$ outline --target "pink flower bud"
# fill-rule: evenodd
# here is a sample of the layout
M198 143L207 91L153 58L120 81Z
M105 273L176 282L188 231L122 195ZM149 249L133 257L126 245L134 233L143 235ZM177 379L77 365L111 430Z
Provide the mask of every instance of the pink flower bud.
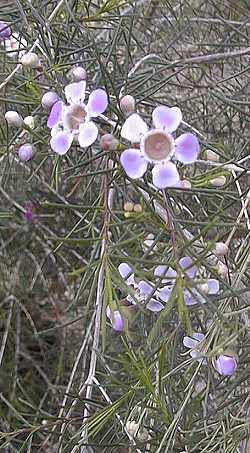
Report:
M217 242L215 245L215 249L213 251L214 254L219 257L227 255L228 251L228 247L225 243L221 242Z
M84 68L80 66L73 67L69 74L72 81L77 82L84 80L86 80L86 72Z
M20 61L21 63L24 67L33 68L37 68L41 66L41 64L39 58L37 54L33 52L29 52L25 54L24 54L21 59Z
M100 142L100 146L101 150L114 150L117 148L118 144L118 140L111 134L105 134L101 137Z
M5 114L5 118L8 124L9 125L14 127L18 127L18 128L22 126L23 124L23 120L21 116L18 112L14 111L7 111Z
M135 100L133 96L129 95L126 95L120 99L120 108L123 113L127 116L134 112L135 110Z
M58 95L55 92L51 91L47 91L43 96L41 100L41 103L44 109L49 110L52 108L52 107L59 99Z
M25 144L21 146L18 151L18 155L21 161L26 162L30 160L34 155L34 149L32 145L30 144Z
M2 21L0 21L0 41L4 41L10 38L11 34L11 29L8 25L8 24Z

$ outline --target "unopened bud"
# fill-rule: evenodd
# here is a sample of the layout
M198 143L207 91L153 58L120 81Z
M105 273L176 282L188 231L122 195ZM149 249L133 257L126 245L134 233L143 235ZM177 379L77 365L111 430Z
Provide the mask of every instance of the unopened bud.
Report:
M223 242L217 242L213 251L214 254L219 257L227 255L228 251L228 246Z
M227 180L226 181L226 177L222 175L223 176L220 176L211 180L210 183L212 185L216 187L221 187L225 185Z
M18 155L21 161L26 162L30 160L34 155L34 149L32 145L30 144L25 144L21 146L18 151Z
M84 80L86 80L86 72L84 68L80 66L77 66L73 68L69 71L69 76L72 81L77 82Z
M21 60L21 64L25 67L32 68L36 68L41 66L39 58L37 54L33 52L29 52L22 56Z
M202 283L198 285L198 289L205 294L208 294L209 290L209 288L208 283Z
M216 269L218 273L221 277L226 277L228 274L228 268L223 262L219 261L218 262L216 268Z
M225 376L230 376L234 374L236 372L238 365L236 357L232 354L228 354L225 352L224 354L219 356L216 361L213 362L214 368L217 370L220 375Z
M53 91L47 91L43 96L41 100L41 103L44 109L49 110L52 108L52 107L59 99L58 95Z
M127 116L134 112L135 110L135 100L133 96L129 95L126 95L120 99L120 108L123 113Z
M212 161L215 162L219 162L220 158L218 154L217 154L213 151L209 149L208 148L205 152L205 156L206 160Z
M134 204L133 203L128 201L129 202L125 202L124 205L124 211L128 212L132 212L134 208Z
M35 124L34 117L32 116L28 116L24 118L24 124L29 127L29 128L33 130L35 126Z
M139 424L133 420L132 421L128 421L126 424L126 429L128 433L129 433L131 437L134 437L137 432L139 428Z
M10 126L19 127L21 127L23 124L23 120L21 116L18 112L14 111L9 111L5 113L5 118L7 122Z
M142 204L135 204L133 208L134 212L139 213L137 214L142 213L143 209L141 205Z
M118 141L112 134L105 134L101 137L100 141L100 145L101 149L105 151L106 150L115 150L117 147L119 142Z
M181 181L181 184L182 188L187 189L191 189L192 186L190 181L184 179L184 180Z
M131 216L131 212L125 211L124 216L126 218L130 218Z
M149 435L148 431L144 428L140 430L139 431L136 437L140 442L144 442L148 441L149 437Z

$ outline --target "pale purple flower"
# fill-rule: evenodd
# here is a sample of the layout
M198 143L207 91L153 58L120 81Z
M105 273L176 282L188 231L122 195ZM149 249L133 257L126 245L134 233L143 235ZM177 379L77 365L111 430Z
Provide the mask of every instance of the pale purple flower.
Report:
M4 41L10 38L11 34L11 30L10 26L6 23L2 21L0 21L0 41Z
M106 110L108 103L107 93L101 89L97 89L91 92L87 103L85 103L85 98L86 80L71 83L65 87L65 95L67 104L60 100L54 103L52 107L48 118L47 125L51 130L51 139L50 144L53 151L62 156L67 153L76 138L81 148L85 148L90 146L96 141L98 134L98 129L96 125L92 120L100 115Z
M176 164L170 160L177 160L184 164L194 163L197 159L200 151L200 146L197 137L190 133L185 133L175 139L172 134L178 127L182 120L182 115L181 110L177 107L170 108L163 106L159 106L153 110L152 118L155 129L148 130L148 127L139 114L134 113L127 118L121 130L121 136L133 144L140 144L139 149L133 146L125 150L121 155L120 161L125 171L130 178L135 179L141 178L147 170L149 164L153 164L152 175L153 185L160 189L168 187L174 187L180 185L180 179Z
M25 144L21 146L20 147L18 151L18 155L20 160L24 162L31 160L35 153L34 150L33 146L30 144Z
M185 256L187 257L182 257L179 261L179 265L183 271L183 275L187 278L192 281L193 288L188 289L184 289L183 295L186 305L195 305L199 303L206 303L205 295L214 295L218 293L220 289L219 281L215 279L206 278L203 284L197 277L198 271L198 267L194 265L191 257ZM161 278L164 285L159 291L161 299L167 302L170 297L176 281L177 273L172 267L168 268L164 265L160 265L155 268L154 275Z
M109 307L109 305L106 310L107 317L108 317L111 323L113 329L118 332L122 332L124 329L124 320L121 315L120 311L118 310L111 311Z
M233 375L236 371L238 366L236 358L232 356L226 355L220 355L217 359L214 364L215 369L223 376L229 376Z
M204 338L205 340L205 335L202 333L198 333L194 332L193 331L192 336L184 336L183 341L183 345L188 348L190 349L190 356L195 359L199 361L206 362L201 352L202 345Z

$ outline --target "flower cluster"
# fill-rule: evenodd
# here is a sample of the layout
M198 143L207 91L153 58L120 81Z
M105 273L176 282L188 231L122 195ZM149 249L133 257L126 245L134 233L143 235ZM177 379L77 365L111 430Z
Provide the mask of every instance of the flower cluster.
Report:
M51 137L50 144L53 151L60 155L66 154L75 140L76 140L81 148L85 148L91 145L96 141L98 134L98 129L96 125L92 120L102 114L106 109L108 105L108 97L106 92L102 89L96 89L90 93L87 104L85 102L86 80L81 80L69 84L65 87L64 94L65 92L66 103L58 97L56 93L52 92L46 92L42 99L42 106L49 108L49 113L47 125L51 130Z
M160 189L168 187L179 186L181 181L176 165L172 160L177 160L184 164L189 164L193 163L197 160L200 150L199 142L196 136L191 133L185 133L176 138L172 135L176 130L182 121L182 115L181 110L177 107L169 108L165 106L158 106L153 110L152 119L154 128L149 130L147 125L138 113L132 113L126 120L121 130L121 137L134 144L139 144L139 149L137 145L127 149L121 154L120 161L126 173L130 178L135 179L141 178L147 170L149 164L153 164L152 177L154 186Z
M226 351L220 355L213 361L213 365L216 370L220 375L225 376L229 376L233 375L236 371L238 366L238 362L235 353ZM191 357L203 363L203 364L207 364L207 360L202 353L203 345L204 347L205 334L196 332L193 332L191 337L187 336L183 337L183 342L184 346L190 349L190 353Z

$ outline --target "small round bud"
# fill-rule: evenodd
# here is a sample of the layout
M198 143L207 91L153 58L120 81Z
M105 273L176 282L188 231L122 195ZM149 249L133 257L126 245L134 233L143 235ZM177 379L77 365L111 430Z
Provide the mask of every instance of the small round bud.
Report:
M227 180L226 181L226 177L222 175L223 176L220 176L211 180L210 183L212 185L216 187L221 187L225 185Z
M25 144L21 146L18 151L18 155L21 161L26 162L30 160L34 155L34 149L32 145L30 144Z
M225 376L229 376L233 375L236 371L238 366L237 362L236 357L229 355L224 355L224 354L219 356L217 360L214 362L214 366L220 375Z
M112 312L108 306L106 310L107 317L108 317L111 323L113 329L118 332L122 332L124 329L124 319L123 319L119 310L116 310Z
M219 257L227 255L228 251L228 246L223 242L217 242L213 251L214 254Z
M205 150L205 156L206 160L212 161L215 162L219 162L220 158L218 154L217 154L213 151L209 149Z
M32 116L28 116L24 118L24 124L29 127L29 128L33 130L35 128L35 124L34 117Z
M101 137L100 142L100 146L101 150L105 151L106 150L115 150L117 147L119 142L118 141L112 134L105 134Z
M86 72L84 68L80 66L77 66L73 68L69 71L69 76L72 81L77 82L84 80L86 80Z
M125 211L124 214L125 219L126 218L130 218L131 216L131 212L129 212Z
M134 204L133 203L128 201L129 202L125 202L124 205L124 211L131 212L132 212L134 208Z
M126 95L120 99L120 108L123 113L127 116L134 112L135 110L135 100L133 96L129 95Z
M2 21L0 21L0 42L9 39L11 35L11 29L8 25L8 24Z
M126 429L128 433L129 433L131 437L134 437L137 432L139 428L139 424L133 420L132 421L128 421L126 424Z
M59 99L58 95L53 91L47 91L43 96L41 100L42 107L47 110L50 110L52 107Z
M133 210L134 208L134 212L138 213L138 214L143 212L143 208L142 208L141 204L135 204Z
M218 273L221 277L226 277L228 274L228 268L222 261L218 261L216 268L216 269Z
M181 185L182 188L187 189L191 189L192 186L190 181L183 179L185 180L180 181Z
M148 441L149 437L149 435L148 431L144 428L140 430L139 429L138 435L137 433L136 437L140 442L144 442Z
M37 54L33 52L29 52L25 54L24 54L21 59L20 61L23 66L25 67L32 68L36 68L41 66L39 58Z
M5 118L8 124L8 125L16 127L21 127L23 124L23 120L21 116L18 112L14 111L9 111L5 113Z
M198 289L205 294L208 294L209 292L209 288L208 283L202 283L198 285Z

